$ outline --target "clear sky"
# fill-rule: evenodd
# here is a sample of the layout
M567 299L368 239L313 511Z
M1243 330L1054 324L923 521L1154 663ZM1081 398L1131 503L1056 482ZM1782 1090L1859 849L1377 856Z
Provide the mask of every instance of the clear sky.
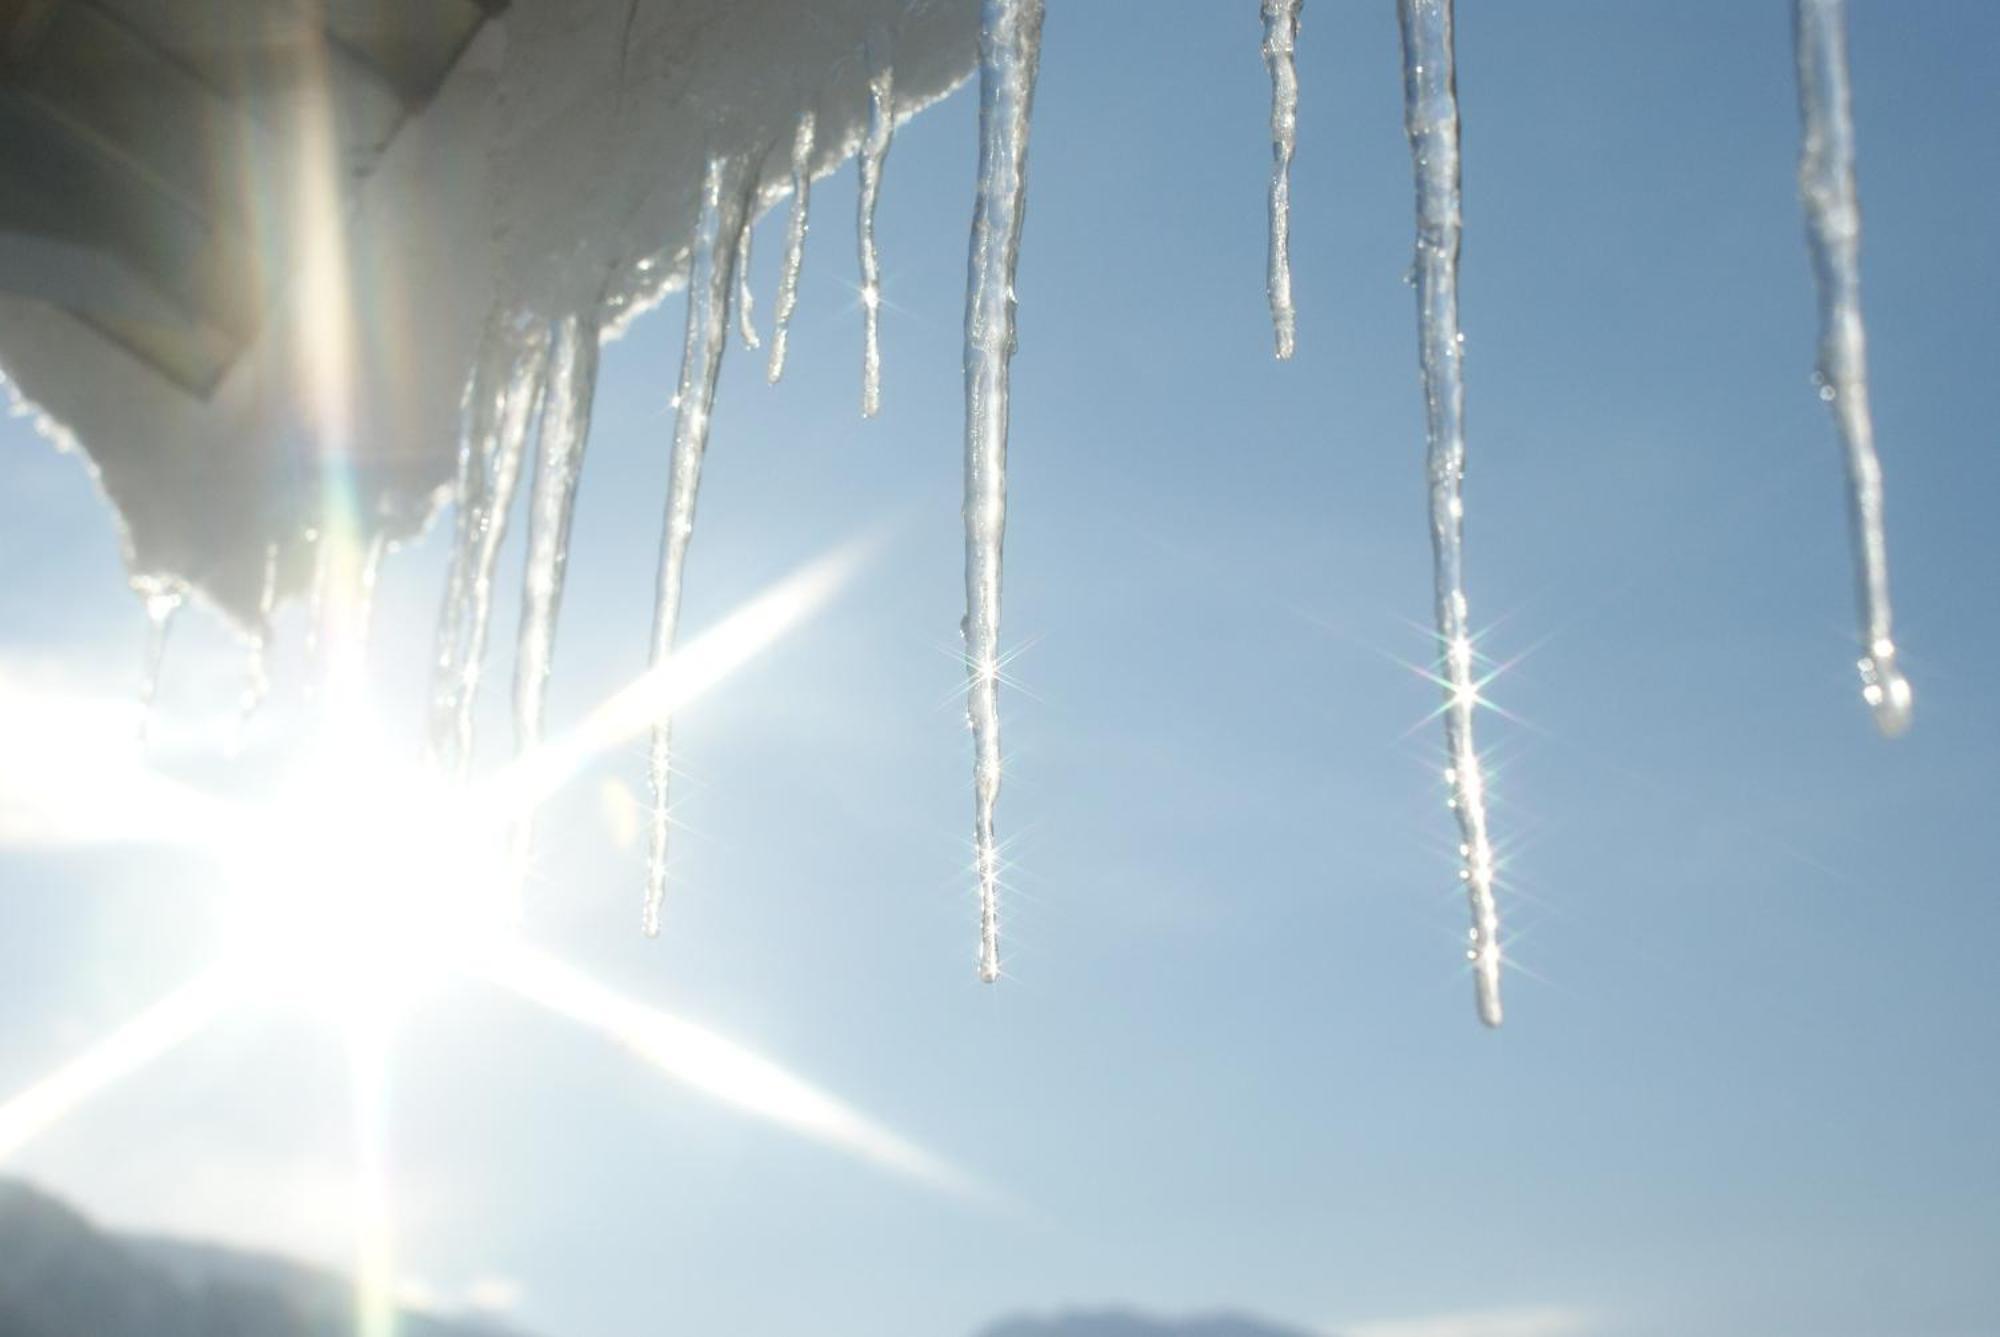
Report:
M726 363L682 625L692 635L783 572L872 527L888 545L827 611L686 713L676 733L689 780L666 938L636 936L641 857L604 818L603 786L644 784L637 750L603 764L548 809L531 929L613 986L725 1033L821 1084L1008 1196L1005 1209L955 1200L713 1105L566 1023L470 985L444 995L400 1036L390 1114L402 1270L450 1297L483 1277L517 1286L519 1322L550 1337L955 1337L1015 1308L1117 1300L1168 1312L1230 1304L1319 1331L1461 1313L1499 1316L1475 1332L1956 1337L2000 1331L2000 1015L1991 986L2000 588L1990 517L2000 478L1992 405L2000 10L1966 0L1853 6L1870 346L1901 638L1918 698L1914 732L1885 744L1859 703L1840 456L1810 382L1815 312L1794 178L1798 134L1787 8L1780 0L1468 0L1461 7L1472 615L1503 672L1483 720L1507 880L1508 1026L1489 1034L1474 1021L1431 684L1428 551L1395 6L1316 0L1306 10L1294 221L1299 357L1274 363L1262 284L1268 100L1255 0L1056 0L1047 21L1022 265L1008 548L1005 834L1014 842L1003 985L974 983L968 744L959 703L961 318L977 104L963 93L904 127L884 180L885 413L861 422L851 168L819 187L790 372L774 391L738 348ZM345 1063L332 1037L283 1015L235 1017L27 1146L10 1166L116 1224L193 1232L343 1263L348 1247ZM128 848L0 853L0 1092L18 1089L196 970L215 943L216 871L197 855ZM643 667L682 318L677 298L606 352L551 710L569 722ZM11 421L0 425L0 652L10 669L122 694L136 676L143 625L86 473ZM375 655L381 689L414 740L443 552L435 540L390 562ZM190 616L166 666L162 765L180 765L171 725L234 699L242 657L221 630ZM279 750L301 656L293 613L263 747ZM758 230L759 321L769 314L782 218Z

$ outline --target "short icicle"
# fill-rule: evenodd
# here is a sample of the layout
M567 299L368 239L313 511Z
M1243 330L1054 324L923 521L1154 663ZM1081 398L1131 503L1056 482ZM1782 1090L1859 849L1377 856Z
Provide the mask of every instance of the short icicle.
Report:
M1398 0L1404 60L1406 129L1415 165L1417 232L1415 277L1419 311L1420 360L1426 407L1431 530L1435 567L1435 611L1446 700L1447 779L1461 839L1461 878L1467 889L1472 919L1468 955L1474 974L1479 1017L1488 1027L1501 1025L1501 954L1495 891L1495 859L1489 834L1484 778L1472 731L1478 691L1464 579L1462 482L1466 445L1457 277L1461 224L1459 121L1454 72L1453 0Z
M894 132L894 95L893 70L887 58L888 40L878 34L868 42L870 111L859 159L858 238L861 287L859 293L864 323L862 416L874 417L880 409L881 358L879 340L879 309L882 301L880 266L875 224L883 170Z
M1265 31L1262 49L1272 82L1271 128L1274 160L1269 192L1269 244L1267 285L1278 359L1291 359L1295 346L1296 313L1293 301L1289 241L1290 219L1290 176L1296 141L1298 93L1295 53L1302 0L1262 0Z
M705 174L700 216L690 258L687 324L660 557L651 661L653 672L664 672L672 660L679 619L687 553L693 530L696 500L722 358L727 344L735 245L748 204L734 164L712 158ZM650 751L651 815L647 885L642 917L642 928L649 937L659 934L665 891L668 844L672 721L670 715L654 722Z
M999 856L994 817L1003 775L998 706L1002 555L1005 523L1010 361L1016 344L1014 282L1024 210L1030 119L1044 13L1043 0L983 0L980 35L980 150L977 195L970 243L965 331L966 429L965 494L967 612L963 626L968 670L968 714L973 736L975 807L974 845L980 904L979 978L989 983L999 978L998 925Z
M759 351L762 345L754 324L754 306L750 272L754 224L754 210L747 210L736 243L736 307L740 337L746 350Z
M539 407L548 343L546 323L498 312L487 327L467 395L456 492L457 520L446 595L441 617L432 699L431 742L433 754L448 774L464 775L471 764L473 717L491 607L493 578L519 475L526 437Z
M777 383L783 374L788 346L789 324L797 305L804 246L808 229L812 168L816 135L816 113L809 108L801 114L795 133L790 160L792 195L773 317L773 329L767 375L769 383Z
M275 610L280 547L276 542L267 543L258 603L257 619L249 637L249 655L245 684L238 710L236 746L240 746L252 720L268 695L270 682L268 658Z
M1854 142L1844 0L1794 0L1794 23L1803 137L1799 176L1819 294L1821 326L1817 376L1821 396L1831 409L1845 451L1862 644L1858 665L1864 698L1884 736L1897 737L1910 727L1913 701L1911 687L1899 667L1893 630L1886 548L1882 472L1875 445L1867 382L1866 341L1860 298L1860 219L1854 163Z
M186 589L179 581L160 577L146 577L133 581L133 588L141 597L148 625L139 692L140 715L139 737L142 744L149 739L152 713L161 679L167 645L174 619L184 604Z

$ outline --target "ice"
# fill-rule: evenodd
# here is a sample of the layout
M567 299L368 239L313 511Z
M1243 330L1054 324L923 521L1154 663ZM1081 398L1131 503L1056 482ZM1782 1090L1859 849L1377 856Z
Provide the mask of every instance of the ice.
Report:
M1467 888L1472 920L1468 953L1474 976L1479 1017L1490 1027L1501 1024L1499 927L1494 894L1495 860L1488 829L1484 777L1472 735L1478 688L1464 580L1462 480L1466 447L1462 369L1463 341L1458 322L1457 273L1461 226L1459 122L1453 61L1453 0L1398 0L1404 62L1406 128L1414 160L1417 222L1415 278L1418 302L1420 357L1426 409L1431 530L1435 571L1435 614L1446 703L1447 780L1461 837L1461 879Z
M526 438L539 405L549 341L547 325L516 315L497 314L489 323L466 396L456 495L456 529L439 632L432 702L431 741L434 755L446 773L463 775L471 764L473 719L490 615L493 580L518 479Z
M1263 0L1262 13L1265 25L1263 52L1272 80L1271 126L1274 162L1269 192L1270 231L1267 281L1278 359L1291 359L1295 345L1296 314L1293 302L1289 247L1290 225L1290 171L1296 143L1298 84L1294 57L1302 0Z
M963 626L968 670L968 714L974 740L975 854L980 906L979 977L989 983L999 978L998 929L999 855L994 823L1002 769L998 706L1002 555L1005 522L1010 363L1015 347L1015 275L1024 213L1028 140L1044 10L1042 0L982 0L980 42L980 157L968 268L965 341L966 419L965 505L967 610Z
M540 742L576 496L588 437L597 376L599 339L594 315L572 314L556 322L549 358L545 407L540 426L537 466L530 501L528 547L516 657L514 692L517 748L525 752Z
M692 535L700 475L711 423L715 391L727 340L735 245L747 207L745 172L739 164L715 157L706 168L700 217L692 246L688 292L688 312L659 569L652 649L652 667L662 671L672 659L680 613L687 552ZM660 932L668 851L672 721L669 716L654 722L650 751L651 816L647 885L641 924L648 937Z
M238 743L269 692L268 650L273 631L272 623L277 599L280 545L274 542L266 546L263 576L257 603L256 616L249 635L249 653L245 684L238 712Z
M139 690L141 742L145 740L150 730L152 710L157 696L168 641L173 621L185 602L186 586L172 578L153 576L134 579L133 588L141 597L148 624L148 630Z
M1854 138L1843 0L1795 0L1794 19L1803 139L1799 176L1819 294L1821 325L1817 378L1822 399L1830 406L1845 452L1863 652L1858 663L1865 699L1883 735L1901 735L1911 724L1912 691L1898 664L1893 630L1886 548L1882 478L1868 396L1865 335L1860 298L1860 218L1854 166Z
M761 349L761 342L754 324L753 308L754 304L750 281L751 252L755 220L747 214L736 242L736 270L737 274L736 305L740 337L747 350L755 351Z
M858 240L861 285L859 297L864 323L862 415L871 418L879 412L881 364L879 340L879 310L881 302L881 277L875 225L883 169L894 133L894 73L888 58L886 37L877 32L868 41L870 111L859 159Z
M812 166L816 137L816 114L810 109L800 115L794 135L790 163L792 196L773 318L773 330L767 376L772 384L781 378L786 360L790 321L797 305L804 246L808 229Z

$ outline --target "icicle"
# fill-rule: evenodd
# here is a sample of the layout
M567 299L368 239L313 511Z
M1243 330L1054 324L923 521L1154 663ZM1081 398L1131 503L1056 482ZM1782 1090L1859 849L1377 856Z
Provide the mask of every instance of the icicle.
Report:
M588 433L596 382L599 342L595 317L570 314L556 324L549 364L547 402L540 430L538 459L530 506L528 552L516 659L515 712L517 747L524 752L539 743L557 619L563 589L573 511Z
M304 652L309 665L317 664L327 592L329 587L332 537L320 528L310 528L305 531L305 539L312 548L313 563L306 603L307 610L304 645Z
M1882 477L1868 397L1865 336L1860 299L1860 216L1856 186L1844 0L1794 0L1795 39L1804 137L1799 175L1819 293L1821 329L1817 376L1821 398L1830 405L1845 450L1862 640L1859 668L1865 698L1883 735L1900 736L1911 723L1912 691L1899 667L1893 633L1884 526Z
M797 304L810 200L812 158L815 150L816 114L809 109L801 114L795 134L791 158L792 198L773 318L774 324L767 378L774 385L782 375L786 358L790 321Z
M1435 611L1446 696L1445 717L1451 802L1461 834L1461 879L1467 887L1472 917L1468 956L1474 972L1479 1016L1489 1027L1501 1024L1499 932L1494 894L1495 862L1489 836L1483 774L1472 734L1478 688L1464 583L1461 487L1465 455L1463 349L1458 323L1457 272L1461 225L1458 109L1454 73L1453 0L1398 0L1405 68L1406 128L1414 160L1417 207L1416 281L1419 310L1420 358L1426 405L1431 524L1435 569Z
M433 753L448 773L464 774L471 762L473 715L490 611L493 577L518 477L525 439L538 406L548 343L547 326L497 314L489 321L467 395L459 460L455 540L441 618L432 701L431 742Z
M148 623L148 632L139 691L141 744L146 741L150 732L152 710L156 699L172 622L184 603L186 588L177 581L162 577L147 577L134 580L133 587L141 596Z
M269 693L268 649L273 630L280 546L274 542L267 544L259 596L256 624L250 636L248 664L245 684L238 711L235 746L240 748L251 721Z
M1298 86L1294 56L1302 0L1263 0L1262 13L1265 25L1263 52L1272 80L1271 126L1274 161L1269 193L1269 245L1267 287L1274 326L1277 358L1290 359L1294 353L1296 316L1293 303L1289 249L1289 204L1290 170L1296 142Z
M727 343L734 246L746 208L733 163L711 158L704 180L701 215L691 253L687 323L658 578L652 653L653 670L662 671L672 659L680 611L687 551L692 535L696 500L722 357ZM658 935L665 890L671 763L671 716L655 721L650 748L651 816L647 889L641 924L648 937Z
M873 417L879 412L881 362L879 342L879 310L881 302L881 279L875 225L882 173L894 131L893 70L887 58L887 40L877 35L868 43L870 112L859 160L858 234L861 282L860 297L864 321L864 344L862 416Z
M356 580L356 595L353 616L354 652L358 658L364 655L372 634L373 620L381 567L389 547L387 533L379 529L371 534L364 550Z
M1044 11L1043 0L983 0L980 37L980 155L978 185L969 256L965 338L966 422L965 500L967 612L964 624L968 671L968 712L975 748L975 856L979 888L981 926L978 965L980 978L990 983L999 977L997 912L999 859L993 819L1002 780L998 704L1001 571L1006 499L1005 476L1009 413L1009 363L1015 347L1014 279L1024 212L1028 138Z
M754 325L753 312L753 297L750 281L751 252L754 224L753 211L747 210L736 244L736 271L737 275L736 302L740 336L746 350L759 350L762 345Z

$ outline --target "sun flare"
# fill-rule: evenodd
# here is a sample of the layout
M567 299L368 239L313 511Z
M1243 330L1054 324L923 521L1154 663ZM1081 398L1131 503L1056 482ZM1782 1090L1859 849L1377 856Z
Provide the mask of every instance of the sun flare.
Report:
M969 1176L769 1059L680 1017L629 998L523 939L520 896L533 808L602 757L718 684L831 601L875 544L863 538L843 545L782 578L583 718L579 725L471 784L456 782L394 744L357 688L361 675L333 674L316 701L317 726L271 793L252 802L203 798L199 843L214 850L225 873L222 957L211 969L107 1034L56 1070L0 1104L0 1160L72 1115L96 1094L144 1070L239 1005L298 1008L342 1037L353 1072L357 1333L385 1337L393 1330L395 1278L385 1095L397 1024L453 981L477 981L530 1001L594 1033L682 1085L768 1123L929 1187L971 1200L997 1201ZM0 759L0 797L34 790L36 776L89 764L70 747L64 755L12 752ZM35 704L0 678L0 705L35 714Z

